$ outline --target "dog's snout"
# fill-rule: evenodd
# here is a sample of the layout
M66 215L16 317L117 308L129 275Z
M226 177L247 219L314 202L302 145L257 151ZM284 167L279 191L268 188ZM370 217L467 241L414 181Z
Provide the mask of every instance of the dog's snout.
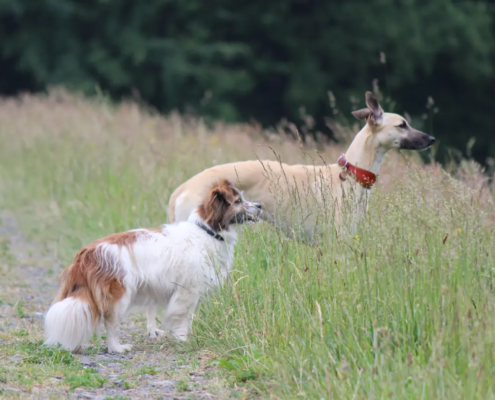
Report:
M436 138L432 136L429 136L428 138L430 145L434 144L436 140Z
M256 208L261 210L262 208L261 204L259 203L254 203L254 205Z

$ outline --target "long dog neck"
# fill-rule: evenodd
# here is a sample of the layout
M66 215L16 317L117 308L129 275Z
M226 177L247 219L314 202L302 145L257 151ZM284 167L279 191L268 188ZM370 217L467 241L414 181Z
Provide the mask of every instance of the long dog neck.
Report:
M359 131L345 154L345 158L350 164L377 174L387 150L386 148L377 145L374 134L367 123L360 132Z

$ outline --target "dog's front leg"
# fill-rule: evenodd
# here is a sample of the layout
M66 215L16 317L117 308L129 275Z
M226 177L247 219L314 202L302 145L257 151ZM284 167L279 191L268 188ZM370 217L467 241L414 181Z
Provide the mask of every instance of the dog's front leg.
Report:
M187 291L182 291L178 290L171 298L165 310L163 318L163 322L167 329L171 332L173 337L179 340L183 341L187 340L188 335L191 328L191 317L199 302L199 296Z
M150 338L156 338L165 334L165 332L156 328L156 306L152 305L154 306L148 306L146 310L147 322L147 330Z

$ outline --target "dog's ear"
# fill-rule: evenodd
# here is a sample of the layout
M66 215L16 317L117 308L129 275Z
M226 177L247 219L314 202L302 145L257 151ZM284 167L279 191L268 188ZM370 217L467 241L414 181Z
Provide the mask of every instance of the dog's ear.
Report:
M235 195L232 185L227 180L223 180L212 187L210 191L205 198L205 199L199 210L200 215L211 228L216 231L228 229L225 225L225 216L234 199Z
M364 109L363 109L352 111L352 115L359 120L367 120L371 113L370 109L366 108Z
M381 120L383 115L383 111L381 107L377 98L370 92L366 92L365 96L366 104L371 113L370 117L371 118L367 121L372 123L377 124L381 123Z
M224 179L212 188L212 195L216 197L220 200L222 200L229 204L230 204L234 201L235 193L232 185L229 181Z

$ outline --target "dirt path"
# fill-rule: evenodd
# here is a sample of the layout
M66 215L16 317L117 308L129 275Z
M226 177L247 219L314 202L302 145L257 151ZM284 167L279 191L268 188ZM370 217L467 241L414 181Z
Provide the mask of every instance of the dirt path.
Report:
M57 291L57 278L60 266L54 249L37 247L23 237L13 216L6 212L0 212L0 397L21 398L122 399L126 398L139 399L199 399L245 397L245 393L226 389L226 382L218 376L218 371L209 364L213 356L205 352L188 352L183 346L166 338L151 340L147 337L144 316L134 314L121 325L121 338L123 343L131 343L134 347L130 353L123 355L108 354L102 344L96 343L82 355L60 361L58 355L43 356L46 352L39 344L43 337L43 316Z

